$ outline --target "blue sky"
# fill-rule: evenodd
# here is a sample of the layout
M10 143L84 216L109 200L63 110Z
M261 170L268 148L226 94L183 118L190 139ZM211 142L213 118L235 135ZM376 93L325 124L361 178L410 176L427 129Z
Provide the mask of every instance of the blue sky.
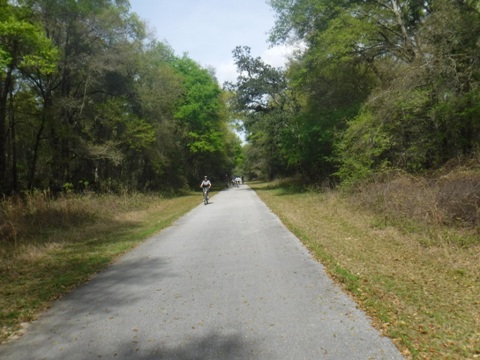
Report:
M221 86L224 81L234 81L236 77L235 67L233 63L232 51L237 45L248 46L252 49L252 56L261 56L264 61L276 67L284 66L287 48L283 46L271 48L268 43L268 33L274 25L275 14L265 0L130 0L131 10L139 15L148 25L158 40L168 42L178 56L185 54L205 67L210 66L216 69L216 74Z

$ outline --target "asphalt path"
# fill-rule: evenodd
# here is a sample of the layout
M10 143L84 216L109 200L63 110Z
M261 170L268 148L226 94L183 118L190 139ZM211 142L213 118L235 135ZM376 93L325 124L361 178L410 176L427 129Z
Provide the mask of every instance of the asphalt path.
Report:
M247 185L217 193L208 205L200 205L166 229L123 257L89 282L58 301L27 329L23 337L0 346L0 359L237 359L404 359L390 340L382 336L372 327L369 319L325 274L322 265L316 262L295 236L289 232Z

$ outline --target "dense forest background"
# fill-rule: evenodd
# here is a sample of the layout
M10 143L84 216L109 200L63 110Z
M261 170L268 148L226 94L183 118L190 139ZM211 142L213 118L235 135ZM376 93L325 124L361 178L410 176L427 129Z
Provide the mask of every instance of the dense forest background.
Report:
M393 169L415 174L423 174L441 167L453 159L465 159L478 156L480 140L480 1L474 0L269 0L278 17L270 35L271 44L298 44L300 49L292 59L285 71L271 67L260 59L252 57L248 47L238 47L233 53L240 73L237 83L226 85L236 96L231 104L243 117L249 143L246 149L246 162L251 173L271 178L296 175L309 182L350 183Z
M14 1L0 0L0 181L0 193L8 194L35 189L58 191L91 190L108 191L126 188L136 190L167 190L185 188L201 181L204 174L219 176L232 170L241 151L241 141L230 128L224 93L218 84L213 71L202 67L188 56L177 56L169 46L148 37L145 25L131 9L128 0L84 0L80 1L24 0Z
M397 169L412 173L420 173L441 167L452 159L478 156L480 140L480 0L269 0L278 17L269 37L272 44L296 44L299 49L284 69L277 69L252 56L248 47L240 46L232 51L239 73L237 81L219 87L213 69L204 68L186 55L178 57L168 45L148 37L145 25L130 9L128 0L16 0L0 0L0 193L9 194L35 189L66 190L167 190L192 186L205 174L218 179L234 172L241 172L249 178L273 178L298 175L306 182L347 183L365 178L374 173ZM248 142L244 147L231 127L236 120L244 127Z

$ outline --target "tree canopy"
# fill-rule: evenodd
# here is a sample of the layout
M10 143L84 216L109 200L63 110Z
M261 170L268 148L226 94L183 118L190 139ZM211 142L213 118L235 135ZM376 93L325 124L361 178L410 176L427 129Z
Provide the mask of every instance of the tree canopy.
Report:
M368 1L346 0L269 0L278 17L270 35L271 44L300 42L304 50L296 52L284 69L272 69L259 58L254 59L244 47L233 50L239 74L237 82L225 87L236 95L232 107L242 116L251 146L246 161L258 173L270 178L287 174L300 174L308 181L350 181L393 168L414 172L421 172L440 167L453 158L473 156L478 152L480 143L479 82L480 6L477 0L438 0L426 1L382 0ZM259 158L264 159L262 169L258 168Z
M284 68L275 68L252 56L248 46L238 46L232 53L238 72L237 80L220 88L212 70L201 66L187 55L177 56L169 45L147 37L145 25L131 9L128 0L53 1L49 0L0 0L0 193L6 194L37 189L61 190L65 188L109 190L128 188L143 190L165 190L193 185L205 174L219 179L242 166L250 176L270 178L299 175L307 181L352 181L393 168L415 173L439 168L453 158L473 156L479 152L480 132L479 64L480 6L478 0L374 0L269 0L277 16L269 38L272 44L296 42L302 44ZM242 148L240 140L231 129L234 120L243 124L248 144Z
M240 141L230 129L224 94L211 70L204 68L187 56L177 56L169 45L147 37L145 25L131 9L128 0L90 0L80 1L21 0L14 2L0 0L0 162L0 193L7 194L36 189L58 191L66 188L82 190L86 188L107 191L125 188L143 190L168 190L185 187L198 182L203 173L223 179L224 175L232 170Z

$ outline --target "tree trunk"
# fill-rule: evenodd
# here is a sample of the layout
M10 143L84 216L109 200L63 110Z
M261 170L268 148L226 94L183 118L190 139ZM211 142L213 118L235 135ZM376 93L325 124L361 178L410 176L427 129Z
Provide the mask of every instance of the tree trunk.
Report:
M7 110L7 101L9 92L12 85L12 74L13 68L10 66L7 71L4 82L1 86L0 91L0 194L7 192L6 179L6 157L7 153L6 140Z
M32 160L30 164L30 168L28 180L28 189L33 191L33 187L39 153L40 144L42 139L43 130L44 130L47 117L47 112L49 108L49 100L44 100L44 103L42 115L41 122L35 141Z
M411 62L415 59L416 54L415 47L409 35L401 12L401 8L398 0L390 0L391 6L392 6L391 10L392 10L395 16L397 24L400 29L402 35L403 41L403 46L405 50L405 58Z
M11 143L12 165L12 191L17 194L19 189L18 185L18 181L17 158L17 150L16 135L15 118L15 114L13 110L14 102L13 92L11 90L10 95L10 102L11 112L10 121Z

